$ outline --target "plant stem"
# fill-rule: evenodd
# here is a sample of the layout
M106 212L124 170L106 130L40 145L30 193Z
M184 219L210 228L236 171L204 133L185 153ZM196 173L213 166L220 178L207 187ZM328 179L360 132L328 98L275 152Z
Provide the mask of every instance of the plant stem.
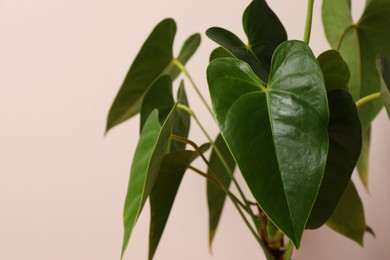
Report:
M211 108L197 86L189 73L186 69L184 65L179 61L177 59L173 59L172 62L175 65L179 68L188 79L195 90L205 106L209 112L212 116L214 119L214 116Z
M359 108L368 103L377 99L381 97L381 93L377 92L378 93L374 93L369 95L362 98L357 101L356 100L356 104L357 108Z
M314 0L308 0L308 5L307 14L305 30L304 39L304 41L308 46L309 44L311 32L312 20L313 12Z
M220 160L227 172L229 176L232 180L238 191L245 204L246 208L246 210L251 217L258 231L259 230L260 232L260 226L250 206L246 197L234 176L226 161L216 145L215 144L203 126L198 119L194 112L188 107L182 104L178 104L177 107L184 110L192 116L201 130L209 141Z

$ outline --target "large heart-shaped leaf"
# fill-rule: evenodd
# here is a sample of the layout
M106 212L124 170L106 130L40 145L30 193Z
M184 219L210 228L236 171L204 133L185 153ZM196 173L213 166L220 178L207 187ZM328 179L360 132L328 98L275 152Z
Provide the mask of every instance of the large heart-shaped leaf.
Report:
M325 168L328 146L327 126L329 115L325 87L321 69L316 59L306 44L299 41L288 41L280 45L274 53L268 87L264 87L247 63L233 58L217 59L210 63L207 72L209 87L215 116L222 134L240 169L247 184L258 203L275 225L279 227L292 241L298 247L308 218L319 189Z
M363 237L366 230L366 225L364 211L362 202L355 187L351 181L348 185L346 190L336 208L327 223L328 226L337 232L355 241L361 245L363 245Z
M173 107L167 117L161 125L159 119L158 110L153 110L145 123L133 158L133 162L131 168L129 185L126 197L124 211L124 236L122 250L122 258L127 247L131 234L146 200L150 194L155 180L156 180L158 173L169 143L171 133L173 128L175 112L175 107Z
M362 137L361 130L361 125L355 103L349 93L343 90L335 89L328 93L328 98L330 113L330 119L328 127L329 139L329 148L325 171L319 192L306 227L312 229L322 226L329 219L346 189L360 154Z
M389 117L390 119L390 60L386 56L380 55L377 59L378 68L380 72L382 77L381 92L382 99L387 111Z
M173 19L165 19L156 26L143 45L130 68L126 77L110 109L107 120L106 131L110 129L137 114L140 110L143 98L151 84L161 75L170 75L173 80L179 75L179 70L172 62L173 58L172 48L174 39L176 32L176 25ZM200 43L200 34L194 34L186 40L177 59L184 65L197 49Z
M343 90L348 91L348 85L350 78L350 72L348 66L341 56L339 52L334 50L328 50L323 53L317 58L319 62L324 76L325 84L327 92L329 92L335 89L339 89Z
M141 114L140 126L142 131L142 128L150 114L154 109L158 109L160 122L164 121L175 103L173 96L172 89L172 83L171 79L168 75L164 75L159 78L154 82L145 95L142 105L140 114ZM173 134L184 137L188 136L190 125L190 115L185 111L179 109L175 111L176 115L173 130ZM188 106L188 102L185 91L183 81L181 81L178 91L177 96L177 102ZM170 151L185 150L185 144L177 142L172 142L170 146Z
M270 69L272 55L277 46L282 42L287 40L287 34L282 24L276 15L267 4L265 0L253 0L245 11L243 17L243 27L248 39L248 43L246 44L241 41L236 35L226 29L215 27L211 28L206 31L206 35L211 39L233 54L236 57L246 62L251 66L253 70L264 83L268 83L268 73Z
M350 68L351 74L349 89L355 101L369 95L380 91L380 77L375 65L376 54L381 53L390 56L390 35L387 30L390 26L390 1L386 0L375 0L367 1L365 9L359 21L355 23L352 18L351 11L351 0L323 0L322 13L323 22L327 38L332 47L339 50ZM369 103L358 109L363 128L363 149L367 152L362 154L359 160L358 167L359 175L367 188L369 138L369 129L371 122L378 113L382 106L382 102L378 100Z
M219 221L223 210L224 204L226 198L226 194L219 186L209 181L207 183L207 194L209 218L209 245L211 250L212 244ZM228 190L231 182L231 178L229 174L220 159L215 150L213 149L210 156L209 162L211 169L208 170L208 174L218 179L221 184ZM218 135L215 144L221 154L225 160L230 170L230 172L234 172L235 166L236 164L233 157L222 136Z
M167 154L164 158L162 164L150 195L151 214L149 238L149 259L152 260L155 253L164 230L179 187L185 172L192 161L196 159L199 154L195 151L182 150ZM201 152L206 152L210 145L207 144L200 147Z

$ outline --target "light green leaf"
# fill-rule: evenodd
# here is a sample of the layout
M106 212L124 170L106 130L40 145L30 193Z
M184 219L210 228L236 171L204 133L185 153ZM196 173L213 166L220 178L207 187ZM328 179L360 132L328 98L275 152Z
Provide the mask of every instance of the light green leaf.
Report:
M272 55L277 47L283 42L287 40L287 34L284 27L277 16L267 4L265 0L254 0L246 9L243 16L243 27L248 39L248 44L247 44L256 56L262 63L267 71L270 71Z
M151 214L149 240L149 259L152 260L155 253L164 230L171 210L178 190L184 174L191 162L197 158L199 154L194 151L182 150L167 154L164 158L156 180L150 195ZM209 143L200 147L201 152L205 152L209 147Z
M171 19L165 19L156 26L143 45L130 68L120 89L110 109L107 120L106 132L112 128L135 115L140 111L143 98L152 83L161 75L170 75L173 80L179 75L179 70L172 62L173 58L172 48L174 39L176 32L176 23ZM195 34L188 39L184 44L178 58L184 65L196 50L200 42L200 38L199 34Z
M210 63L207 71L207 75L214 112L221 132L239 167L248 186L256 200L274 224L286 234L298 248L307 221L319 189L324 172L328 146L327 126L329 115L325 87L321 69L316 59L307 45L299 41L288 41L280 45L274 53L268 87L264 87L249 65L236 59L228 58L217 59Z
M381 92L381 96L386 109L390 120L390 60L386 57L382 55L379 55L377 59L377 65L382 77Z
M390 34L387 32L390 27L390 1L386 0L373 0L367 1L365 9L359 21L355 23L352 18L351 11L351 0L324 0L322 8L322 17L326 35L329 42L333 48L338 49L349 67L351 74L349 89L355 101L369 95L380 91L380 77L375 65L375 60L378 52L390 57ZM359 113L363 129L363 152L359 162L358 172L363 182L367 186L367 170L369 143L368 133L371 122L379 112L382 106L382 102L379 100L369 103L359 108Z
M355 103L349 93L340 89L334 89L328 93L328 98L330 113L330 119L328 127L329 141L329 147L328 156L326 164L325 172L317 198L308 221L306 228L313 229L320 227L329 219L346 189L360 154L362 141L361 125Z
M211 250L213 240L217 229L224 205L226 194L219 186L212 182L208 181L207 184L207 192L209 219L209 246ZM213 148L209 161L211 169L208 170L208 174L218 179L223 186L228 190L231 182L231 178L230 176L214 149ZM228 165L231 172L234 172L235 166L235 162L222 136L218 135L215 144L218 149Z
M233 57L232 54L225 49L221 47L216 47L218 48L214 49L210 55L209 61L211 62L213 60L219 58L224 58Z
M362 202L355 187L351 181L347 188L338 205L330 218L327 223L328 226L337 232L355 241L361 245L363 245L363 237L366 229L366 225L363 206Z
M131 236L131 234L146 200L150 194L154 183L168 146L174 122L175 111L175 107L173 107L163 124L160 124L157 110L152 111L144 125L135 153L133 158L133 162L131 168L129 185L126 197L124 211L124 236L122 250L122 258L124 254Z

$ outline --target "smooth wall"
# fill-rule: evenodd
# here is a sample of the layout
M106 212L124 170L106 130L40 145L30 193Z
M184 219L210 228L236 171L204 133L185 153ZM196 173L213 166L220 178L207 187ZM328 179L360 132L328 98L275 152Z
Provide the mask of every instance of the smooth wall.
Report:
M0 260L96 260L119 259L122 239L122 210L128 182L131 160L138 138L138 116L104 135L106 115L113 99L131 63L144 40L156 24L165 17L173 17L178 23L178 32L175 45L176 54L184 39L194 32L201 32L203 41L200 50L187 66L204 93L208 94L205 75L209 53L216 45L205 37L204 31L211 26L225 27L242 36L241 14L250 1L201 0L197 1L171 0L162 1L148 0L139 1L129 0L106 1L98 0L0 0L0 218ZM178 259L219 259L223 260L250 259L263 259L263 255L230 202L227 202L211 255L208 250L207 211L204 180L189 172L184 179L155 259L159 260ZM371 170L369 195L358 185L365 203L367 223L376 231L377 238L366 236L364 249L326 228L305 234L301 252L295 255L295 259L387 259L389 254L390 228L388 224L390 184L388 155L390 151L390 124L383 110L374 124L370 172ZM290 39L303 39L307 0L268 0L285 25ZM147 257L149 210L146 206L134 232L125 259L141 260ZM329 48L324 36L320 16L321 1L316 1L311 45L316 55ZM193 91L187 83L190 103L213 136L217 135L217 128ZM353 0L355 18L360 13L365 0ZM194 126L190 137L200 143L206 140Z

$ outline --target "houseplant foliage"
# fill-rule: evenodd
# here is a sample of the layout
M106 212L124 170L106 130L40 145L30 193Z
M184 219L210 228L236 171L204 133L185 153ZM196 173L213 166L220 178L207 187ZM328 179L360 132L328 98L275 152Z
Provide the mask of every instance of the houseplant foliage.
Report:
M200 45L200 34L194 34L185 41L179 54L174 57L172 49L177 26L173 19L165 19L157 25L146 40L131 66L108 114L106 131L140 113L140 137L133 159L124 210L124 234L122 252L123 257L134 227L148 198L150 202L151 214L149 245L149 259L153 258L161 238L182 178L186 172L195 172L206 179L209 214L209 242L211 247L226 198L231 201L268 259L290 259L294 247L298 249L305 229L315 229L326 225L362 245L365 231L373 232L365 222L363 205L350 177L356 165L363 184L367 186L369 145L371 123L384 104L390 112L390 35L386 32L390 25L390 2L386 0L368 0L361 18L356 22L351 18L351 0L322 0L322 16L326 35L332 48L315 57L309 46L313 5L314 0L309 0L304 41L289 40L284 26L264 0L253 0L243 13L243 29L248 39L242 40L226 28L211 27L205 34L219 46L210 54L210 61L206 73L212 105L211 108L184 66ZM214 118L221 134L212 138L189 105L183 79L175 92L175 79L182 75L189 82ZM191 120L205 135L210 143L200 145L188 137ZM243 177L253 197L248 199L233 175L236 169ZM198 157L204 162L206 170L195 168L192 163ZM233 184L238 192L234 195L229 189Z

